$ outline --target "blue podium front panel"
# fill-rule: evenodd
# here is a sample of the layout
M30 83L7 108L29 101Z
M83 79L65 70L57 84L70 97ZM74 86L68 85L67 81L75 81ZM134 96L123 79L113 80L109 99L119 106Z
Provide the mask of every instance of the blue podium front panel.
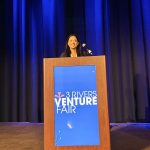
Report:
M94 65L90 66L70 66L54 67L54 112L55 114L54 119L55 127L55 146L88 146L99 145L100 143L99 131L98 116L98 102L96 88L96 67L97 66Z

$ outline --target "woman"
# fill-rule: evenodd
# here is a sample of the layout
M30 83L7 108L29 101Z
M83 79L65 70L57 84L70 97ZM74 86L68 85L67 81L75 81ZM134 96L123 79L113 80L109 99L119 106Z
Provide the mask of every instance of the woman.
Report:
M61 57L75 57L82 56L80 49L80 44L78 39L76 35L73 34L69 36L66 43L66 49L61 55Z

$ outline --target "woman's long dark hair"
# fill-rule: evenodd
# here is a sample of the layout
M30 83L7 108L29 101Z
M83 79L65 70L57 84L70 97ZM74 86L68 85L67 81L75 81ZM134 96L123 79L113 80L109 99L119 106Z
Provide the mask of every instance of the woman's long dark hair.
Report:
M71 51L69 45L68 47L68 42L70 38L70 37L75 36L79 44L78 45L76 49L77 49L77 55L80 56L81 54L80 48L80 44L79 40L75 34L73 34L69 35L69 37L67 39L66 44L65 55L68 57L70 57Z

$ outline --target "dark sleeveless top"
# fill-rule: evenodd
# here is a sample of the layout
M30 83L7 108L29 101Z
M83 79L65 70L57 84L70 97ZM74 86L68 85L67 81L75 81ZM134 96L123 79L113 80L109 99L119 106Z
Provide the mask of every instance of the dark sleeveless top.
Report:
M77 54L78 57L85 56L91 56L91 54L90 54L86 51L78 51ZM62 57L71 57L70 54L65 51L59 56Z

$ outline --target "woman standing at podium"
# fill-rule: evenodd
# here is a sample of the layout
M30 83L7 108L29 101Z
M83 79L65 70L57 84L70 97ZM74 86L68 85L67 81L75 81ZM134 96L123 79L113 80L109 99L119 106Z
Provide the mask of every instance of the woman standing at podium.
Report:
M80 49L80 44L78 39L76 35L73 34L69 36L66 42L66 49L61 55L61 57L75 57L82 56Z
M74 57L87 56L91 56L93 55L91 50L87 49L86 45L85 47L86 44L82 44L82 45L81 47L78 39L76 35L73 34L69 36L66 42L66 50L62 53L60 57Z

